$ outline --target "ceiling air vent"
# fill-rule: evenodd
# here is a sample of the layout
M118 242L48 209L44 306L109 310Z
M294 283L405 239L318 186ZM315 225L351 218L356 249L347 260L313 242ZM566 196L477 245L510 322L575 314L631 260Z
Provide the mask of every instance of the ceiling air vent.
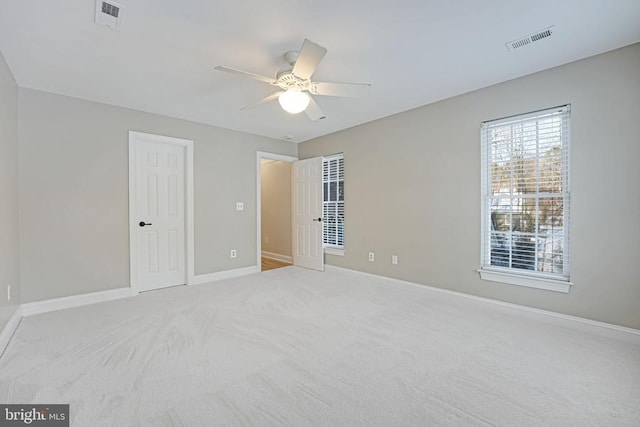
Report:
M554 30L554 26L552 26L534 33L524 37L511 41L510 41L505 44L508 50L511 51L531 44L538 41L549 37L553 34Z
M96 0L95 23L98 24L104 25L112 29L116 30L120 28L122 24L123 14L124 11L121 5L118 4L111 1Z

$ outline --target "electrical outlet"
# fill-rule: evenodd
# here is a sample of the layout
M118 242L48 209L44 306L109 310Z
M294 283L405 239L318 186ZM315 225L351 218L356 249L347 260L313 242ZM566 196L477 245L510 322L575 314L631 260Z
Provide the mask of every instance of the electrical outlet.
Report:
M269 243L269 237L267 236L265 237L264 238L265 243Z
M11 285L8 285L7 288L7 301L10 301L11 299Z
M237 251L236 249L232 249L230 252L230 257L232 258L236 258L237 256Z
M237 202L236 205L236 210L238 211L242 211L244 210L244 206L243 202Z
M371 262L374 262L375 260L375 256L374 252L369 252L368 260Z
M398 263L398 259L397 255L392 255L391 261L393 265L397 265Z

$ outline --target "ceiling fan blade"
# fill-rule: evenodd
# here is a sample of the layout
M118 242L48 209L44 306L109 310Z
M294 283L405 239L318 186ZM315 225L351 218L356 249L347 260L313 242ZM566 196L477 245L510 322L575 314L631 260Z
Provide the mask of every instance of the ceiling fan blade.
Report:
M275 83L275 79L260 75L248 72L227 67L221 66L216 66L215 69L219 71L235 74L272 84Z
M325 55L327 51L325 48L315 43L305 39L299 52L298 57L294 65L292 72L298 78L305 80L309 79L316 69L318 65Z
M243 110L250 109L262 104L272 101L276 99L282 94L285 93L282 91L278 91L276 92L271 94L266 97L255 102L247 105L240 109Z
M313 98L314 97L310 97L310 101L309 104L305 110L306 115L308 116L310 120L315 121L323 119L327 118L326 117L322 111Z
M352 83L315 82L312 82L309 86L309 91L313 94L317 95L345 97L356 98L366 96L372 86L370 84Z

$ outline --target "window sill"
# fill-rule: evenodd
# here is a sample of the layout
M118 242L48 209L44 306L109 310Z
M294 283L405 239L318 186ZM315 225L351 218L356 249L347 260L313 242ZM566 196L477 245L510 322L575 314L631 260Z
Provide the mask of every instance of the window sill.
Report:
M325 247L324 249L324 253L326 254L340 256L344 256L345 250L343 249L329 247Z
M536 277L504 272L481 269L479 271L481 279L486 280L534 288L548 290L563 293L568 293L572 283L568 281Z

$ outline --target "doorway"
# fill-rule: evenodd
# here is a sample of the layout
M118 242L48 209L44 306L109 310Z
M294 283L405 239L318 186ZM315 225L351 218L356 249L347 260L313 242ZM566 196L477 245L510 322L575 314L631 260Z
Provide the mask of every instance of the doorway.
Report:
M298 158L262 152L258 152L257 165L257 204L258 208L257 235L257 263L261 271L265 271L292 265L292 257L291 188L291 170L293 162Z
M263 160L274 160L290 163L290 201L291 207L289 225L291 232L291 262L288 257L283 260L294 265L324 272L323 223L323 158L319 157L299 161L294 157L262 152L257 152L256 174L257 214L257 234L256 241L257 253L256 264L262 269L263 241L270 236L262 234L262 212L263 208L262 187L262 166Z
M279 160L267 159L261 159L261 241L262 245L261 258L261 271L265 271L292 265L291 188L291 163Z

